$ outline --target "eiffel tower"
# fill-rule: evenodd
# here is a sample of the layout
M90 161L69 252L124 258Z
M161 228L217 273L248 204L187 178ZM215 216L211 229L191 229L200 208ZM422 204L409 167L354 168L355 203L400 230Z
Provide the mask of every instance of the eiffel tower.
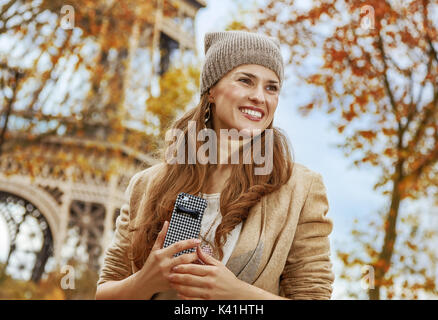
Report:
M6 272L19 279L38 281L47 272L62 265L70 257L80 257L92 269L97 272L102 263L104 250L111 240L115 229L115 222L121 207L127 200L124 193L130 178L137 172L154 164L156 160L146 152L149 148L145 140L145 147L134 150L125 143L126 137L135 133L128 129L124 129L124 139L117 143L105 142L105 127L94 124L92 134L80 137L76 136L49 136L39 141L37 145L33 144L13 152L2 152L0 156L0 223L7 232L7 243ZM205 1L185 0L159 0L155 21L146 32L152 33L153 47L160 51L159 67L153 69L152 76L162 74L167 70L173 51L177 49L196 52L194 20L199 9L206 6ZM89 170L84 171L71 160L72 155L87 163ZM176 14L171 18L163 14L163 10L175 10ZM59 161L65 161L70 164L64 169L60 169ZM119 160L115 169L113 158L117 155Z

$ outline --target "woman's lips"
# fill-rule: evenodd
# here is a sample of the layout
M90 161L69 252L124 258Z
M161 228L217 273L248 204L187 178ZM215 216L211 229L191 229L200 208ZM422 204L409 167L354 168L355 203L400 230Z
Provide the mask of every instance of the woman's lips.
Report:
M264 116L264 112L259 110L255 108L245 107L240 107L239 109L240 113L248 119L252 121L260 121L262 120ZM245 109L256 111L260 113L261 115L261 117L256 116L243 112L244 108Z
M241 112L243 116L252 121L261 121L262 119L263 118L256 117L249 114L247 114L243 112Z

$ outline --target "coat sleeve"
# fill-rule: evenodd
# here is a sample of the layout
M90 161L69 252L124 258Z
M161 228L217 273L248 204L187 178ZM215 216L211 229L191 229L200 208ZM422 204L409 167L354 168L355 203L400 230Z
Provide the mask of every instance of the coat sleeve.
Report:
M321 174L314 173L308 195L301 212L294 238L283 272L280 279L280 286L286 297L291 299L308 300L327 300L331 298L334 275L332 271L332 264L330 260L330 247L329 236L333 227L332 221L326 217L329 207L325 188Z
M143 172L137 172L131 179L125 192L125 202L120 209L120 213L116 220L116 229L110 244L105 251L103 266L101 268L97 285L99 285L107 281L119 281L131 275L132 273L131 263L128 257L128 253L130 245L129 232L130 212L130 208L129 204L133 189Z

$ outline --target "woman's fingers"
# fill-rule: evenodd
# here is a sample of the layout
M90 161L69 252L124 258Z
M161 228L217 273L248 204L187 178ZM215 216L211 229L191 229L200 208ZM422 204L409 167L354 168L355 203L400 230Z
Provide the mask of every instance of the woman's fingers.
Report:
M203 277L190 274L172 273L168 276L168 278L171 283L171 285L181 284L182 285L196 287L205 287L207 286L206 281L207 280Z
M204 249L199 246L197 248L197 253L201 262L207 265L218 265L220 262L212 257L211 255L206 253Z
M188 286L175 283L171 283L171 287L175 290L182 296L183 296L187 299L197 299L210 300L212 296L210 291L204 288L198 287Z
M164 244L165 237L167 233L169 222L167 221L165 221L161 230L157 237L157 238L152 249L153 250L157 250L162 248Z
M189 264L182 263L181 264L175 265L171 270L172 272L177 273L186 274L190 274L198 276L206 276L212 273L214 273L214 268L213 266L205 265L194 264L188 263Z
M193 297L188 297L183 295L179 293L178 292L177 296L179 299L184 300L204 300L204 299Z
M174 243L165 249L170 256L172 256L179 252L196 247L201 241L202 240L197 239L187 239L189 240L184 240Z
M190 264L197 260L198 258L197 254L198 253L195 252L191 253L183 254L179 256L172 259L171 260L170 264L170 268L182 264Z

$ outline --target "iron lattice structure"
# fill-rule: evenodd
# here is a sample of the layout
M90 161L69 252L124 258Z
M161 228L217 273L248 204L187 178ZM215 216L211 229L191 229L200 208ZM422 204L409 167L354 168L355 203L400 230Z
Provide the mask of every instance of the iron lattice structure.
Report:
M126 202L125 191L130 178L137 172L154 164L156 160L145 155L134 156L124 152L115 163L116 156L112 150L95 147L82 147L85 141L59 138L51 138L32 147L24 148L20 151L4 154L0 159L0 213L6 224L9 235L9 249L6 262L6 271L17 278L39 281L49 261L49 269L56 265L60 266L70 259L75 258L97 272L100 266L103 250L111 240L115 226L115 221L122 205ZM82 158L87 160L90 168L86 171L74 162L63 165L58 160L74 153L83 153ZM33 175L29 171L29 163L33 163ZM17 158L27 159L19 163ZM113 167L116 162L119 169Z
M0 219L4 220L8 232L9 246L6 261L6 271L16 278L38 281L44 273L56 267L60 267L73 257L97 272L102 262L104 249L110 242L114 232L115 222L121 207L126 202L125 191L131 177L137 172L154 164L157 160L147 155L152 147L140 145L135 151L122 142L117 145L106 141L102 134L102 127L96 126L95 133L81 138L73 136L47 136L35 143L31 142L12 151L2 152L0 156ZM158 14L153 30L155 43L152 47L160 51L160 62L158 70L154 70L153 74L159 75L164 73L168 67L172 51L176 49L195 51L194 18L199 9L206 6L205 1L185 0L165 0L179 12L171 18ZM87 171L76 162L71 159L79 159L87 164ZM124 134L130 135L129 128Z

